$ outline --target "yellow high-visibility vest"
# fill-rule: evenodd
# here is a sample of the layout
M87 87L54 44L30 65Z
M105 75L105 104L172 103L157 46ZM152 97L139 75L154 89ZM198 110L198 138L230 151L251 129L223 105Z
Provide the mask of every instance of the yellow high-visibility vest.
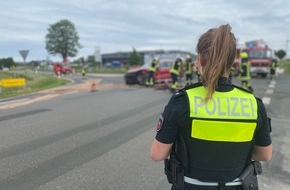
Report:
M174 61L172 64L171 68L169 72L174 74L179 75L180 73L180 72L182 65L182 61Z
M251 78L250 69L251 65L249 61L245 61L247 62L242 62L239 67L240 72L239 73L238 80L244 80L249 81Z
M155 60L153 60L150 65L150 66L149 70L155 72L156 72L157 68L157 63L159 63Z
M188 97L190 110L190 117L192 118L191 137L193 138L210 141L229 142L247 142L252 141L257 124L257 119L258 115L257 110L257 102L254 95L237 88L235 88L231 91L227 92L219 92L215 91L211 100L206 103L204 101L204 97L206 96L207 90L203 85L199 87L193 88L186 90L186 93Z
M186 60L185 65L185 73L188 74L192 74L193 72L193 62L190 60Z

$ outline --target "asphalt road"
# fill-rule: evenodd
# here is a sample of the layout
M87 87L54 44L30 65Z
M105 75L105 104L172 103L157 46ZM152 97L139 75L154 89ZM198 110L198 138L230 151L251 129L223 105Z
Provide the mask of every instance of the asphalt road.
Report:
M9 109L0 109L0 190L53 190L57 189L64 190L136 190L161 190L170 189L163 172L163 163L155 163L149 157L149 149L155 134L155 127L160 113L172 94L165 90L157 90L135 86L127 88L113 89L94 92L83 91L83 92L63 94L47 100L40 101ZM272 83L269 79L253 78L252 83L256 95L262 98L265 102L268 114L272 119L272 133L274 152L272 161L263 164L264 174L259 177L260 189L264 190L277 189L286 190L290 189L290 139L289 124L290 90L289 86L290 78L281 74L276 81ZM102 78L106 82L122 82L122 77L96 76ZM10 102L0 102L0 106L6 104Z

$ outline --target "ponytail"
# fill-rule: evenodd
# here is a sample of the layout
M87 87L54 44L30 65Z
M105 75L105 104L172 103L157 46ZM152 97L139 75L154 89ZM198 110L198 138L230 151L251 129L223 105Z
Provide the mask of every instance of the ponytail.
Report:
M225 73L229 73L232 65L234 61L236 53L236 41L235 37L231 31L231 28L229 24L225 25L222 25L217 28L210 29L200 37L197 46L197 51L205 62L203 68L203 74L201 75L201 79L203 84L208 90L207 94L205 98L205 102L208 102L211 98L217 87L218 79L224 75Z

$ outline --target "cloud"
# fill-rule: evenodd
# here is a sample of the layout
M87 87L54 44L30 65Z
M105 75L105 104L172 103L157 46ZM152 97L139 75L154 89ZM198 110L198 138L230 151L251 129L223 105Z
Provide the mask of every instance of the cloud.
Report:
M0 50L0 57L12 57L17 60L21 59L17 50L20 48L29 48L30 52L27 60L36 59L45 59L47 55L45 48L45 38L49 25L53 24L63 19L67 19L74 23L80 37L80 42L84 47L80 49L78 57L92 54L96 46L100 47L103 53L115 51L132 50L133 46L138 50L151 48L158 49L165 48L182 49L194 52L195 46L200 35L210 28L227 23L231 24L234 33L242 45L247 40L260 39L264 39L269 45L275 49L280 49L285 48L286 36L290 34L290 16L289 12L290 2L285 0L278 0L266 2L262 0L248 0L238 1L218 0L214 1L208 0L199 1L185 0L181 0L177 1L173 0L124 0L120 1L108 0L88 0L84 1L78 0L50 0L36 1L28 0L24 1L16 0L14 1L3 1L0 8L0 22L2 26L0 30Z

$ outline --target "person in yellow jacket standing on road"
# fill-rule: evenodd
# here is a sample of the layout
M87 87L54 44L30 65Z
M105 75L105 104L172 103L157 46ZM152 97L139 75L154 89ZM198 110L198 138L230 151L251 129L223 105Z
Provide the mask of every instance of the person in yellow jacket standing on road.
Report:
M81 71L82 75L82 78L85 79L86 75L86 68L84 67L83 66Z
M178 76L179 76L182 69L182 60L181 58L177 58L173 63L169 72L170 72L172 80L171 90L174 92L175 92L178 84Z
M248 59L248 53L246 52L241 52L240 56L241 58L241 63L239 67L239 74L238 78L241 82L242 87L245 89L250 90L248 91L253 92L253 89L250 84L251 77L250 72L250 67L251 67L250 63Z
M185 71L186 81L186 85L192 84L193 80L192 82L193 76L193 72L194 64L190 56L187 56L186 60L185 61Z
M271 64L270 65L270 78L271 80L276 79L276 70L278 66L277 64L277 60L273 60Z
M151 87L154 85L154 74L156 71L158 63L158 59L156 58L155 58L151 61L150 65L148 77L148 79L146 83L146 86Z

